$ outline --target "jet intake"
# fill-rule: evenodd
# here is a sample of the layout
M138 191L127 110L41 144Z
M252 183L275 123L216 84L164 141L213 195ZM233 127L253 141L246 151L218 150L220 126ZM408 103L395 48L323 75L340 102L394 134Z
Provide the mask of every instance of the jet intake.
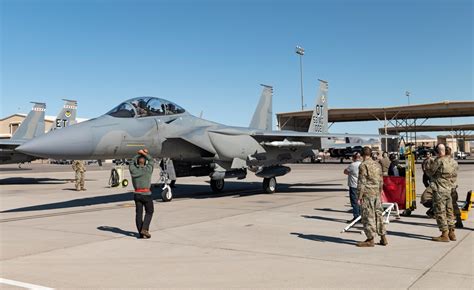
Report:
M269 178L274 177L283 176L287 174L291 171L291 168L286 166L272 166L270 167L264 167L260 170L256 172L256 176L263 178Z
M210 177L214 180L218 180L232 178L243 179L246 177L247 173L246 169L234 169L236 170L222 171L216 171L212 173L211 173Z

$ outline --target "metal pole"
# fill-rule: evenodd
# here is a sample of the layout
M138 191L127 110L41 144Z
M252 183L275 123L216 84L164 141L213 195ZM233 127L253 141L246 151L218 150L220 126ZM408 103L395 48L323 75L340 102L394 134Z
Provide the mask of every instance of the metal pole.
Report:
M302 60L302 56L300 53L300 76L301 94L301 109L303 112L304 108L304 101L303 84L303 72L302 65L303 67Z
M303 67L302 58L304 54L304 48L301 48L303 47L297 45L296 48L295 52L299 55L300 59L300 79L301 97L301 110L304 110L304 102L303 83Z

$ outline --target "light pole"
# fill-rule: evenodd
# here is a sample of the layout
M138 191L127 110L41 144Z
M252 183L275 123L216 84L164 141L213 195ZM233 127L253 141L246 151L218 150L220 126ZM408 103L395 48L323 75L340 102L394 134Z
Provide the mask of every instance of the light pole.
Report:
M405 94L407 96L408 100L408 105L410 105L410 94L412 94L408 91L406 91Z
M301 95L301 109L304 110L304 102L303 85L303 72L302 65L303 67L302 60L302 56L303 56L305 51L304 50L301 46L296 46L296 48L295 52L299 55L300 61L300 77Z

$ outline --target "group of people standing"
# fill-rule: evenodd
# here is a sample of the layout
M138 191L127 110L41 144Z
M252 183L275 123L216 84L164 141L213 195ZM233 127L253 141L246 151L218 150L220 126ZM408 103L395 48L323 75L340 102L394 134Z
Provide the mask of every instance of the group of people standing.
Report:
M367 239L365 241L356 243L358 247L374 247L376 234L380 236L380 245L386 246L388 242L382 216L383 211L381 199L381 194L383 190L383 176L398 176L398 174L393 174L394 166L398 167L398 164L384 152L381 159L373 158L372 151L370 147L364 147L361 154L357 152L353 155L351 164L344 170L344 174L348 175L349 196L353 214L353 219L347 222L351 223L360 216ZM439 144L437 147L437 158L423 163L423 170L426 175L423 180L428 179L428 185L431 190L433 198L433 207L434 213L441 235L438 237L432 237L432 241L443 242L456 241L455 230L455 219L453 207L457 200L457 192L455 197L452 197L453 192L456 192L456 187L458 164L451 156L451 151L447 154L445 145Z

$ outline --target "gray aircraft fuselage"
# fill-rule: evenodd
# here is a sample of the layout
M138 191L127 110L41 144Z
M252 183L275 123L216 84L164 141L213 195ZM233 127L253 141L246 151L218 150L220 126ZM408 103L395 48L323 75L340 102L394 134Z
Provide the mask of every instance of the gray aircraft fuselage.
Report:
M188 113L181 114L135 118L122 118L106 115L46 134L20 147L20 151L29 152L38 156L56 159L117 159L133 157L139 149L148 148L151 155L157 158L170 158L177 161L196 162L209 162L218 161L230 163L236 158L246 161L248 156L257 153L265 153L273 155L277 159L279 154L272 154L272 148L265 149L258 141L248 135L256 130L248 128L232 127L208 121L194 116ZM283 157L287 159L293 159L292 154L300 160L302 151L311 151L298 149L285 153ZM262 165L269 166L280 163L282 160L267 158L254 165Z

